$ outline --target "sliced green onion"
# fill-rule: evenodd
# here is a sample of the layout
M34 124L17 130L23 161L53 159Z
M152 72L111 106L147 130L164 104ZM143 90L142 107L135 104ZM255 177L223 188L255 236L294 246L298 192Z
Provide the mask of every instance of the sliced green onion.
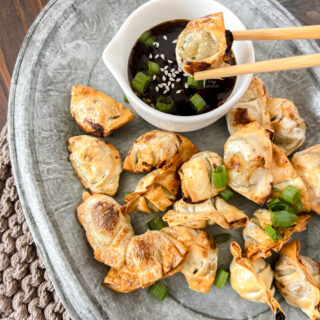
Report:
M128 103L129 102L125 94L123 99L125 103Z
M233 191L229 189L224 189L226 190L221 190L223 191L219 192L219 196L225 200L227 201L231 199L233 197L234 193Z
M293 222L297 222L298 220L298 216L289 212L285 211L277 211L275 212L271 212L271 218L273 226L278 227L287 228L291 226Z
M169 291L168 287L167 287L159 281L158 281L152 285L149 290L150 293L155 297L163 301L166 297Z
M151 45L155 42L156 38L156 37L151 35L144 43L146 46L150 46Z
M149 76L148 76L142 72L138 72L132 81L132 84L135 89L140 93L142 94L145 92L149 85L151 80Z
M123 193L124 197L126 197L132 193L134 192L125 192Z
M169 112L172 108L174 106L174 102L172 98L159 97L157 100L156 105L156 109L163 112Z
M294 204L294 206L297 212L300 212L302 210L303 206L302 202L299 198L299 201Z
M231 238L231 234L227 233L223 233L219 234L214 237L216 242L216 243L220 244L228 242Z
M205 101L200 95L196 93L196 94L193 95L189 100L195 108L199 111L200 111L206 106L206 102Z
M265 231L273 241L276 241L282 238L282 237L278 229L274 229L270 224L267 224L264 229Z
M280 192L282 191L278 188L274 188L276 187L272 188L272 192Z
M160 216L157 216L148 222L148 226L150 230L160 230L165 227L166 227L165 223L164 222Z
M138 41L143 43L151 36L151 32L150 31L146 31L139 37Z
M294 204L300 200L301 190L291 185L289 185L282 191L281 198L284 200L290 203L290 204Z
M227 176L226 169L224 165L220 165L214 170L213 175L214 186L217 188L221 188L226 186L228 181L227 180Z
M198 80L198 88L200 89L204 89L206 86L206 80Z
M196 80L195 79L193 76L188 76L187 82L188 86L193 87L198 87L198 81Z
M297 213L294 208L289 205L288 205L284 203L277 203L275 204L274 204L270 206L269 205L269 210L273 212L282 211L286 211L292 214L297 214Z
M148 61L147 63L148 71L147 70L148 75L155 75L159 73L160 69L160 68L159 64L156 63L152 61Z
M282 203L281 199L279 198L275 198L277 199L274 199L266 204L267 208L270 209L270 207L274 205L274 204L278 204Z
M223 288L224 287L229 275L229 272L223 269L219 268L217 270L214 282L215 283L213 284L219 288Z

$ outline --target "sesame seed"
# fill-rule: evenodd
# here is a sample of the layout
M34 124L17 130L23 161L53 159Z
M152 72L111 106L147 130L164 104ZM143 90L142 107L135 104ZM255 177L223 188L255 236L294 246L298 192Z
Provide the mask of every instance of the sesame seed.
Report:
M157 87L159 86L155 87L156 92L159 92L159 87Z
M186 82L185 84L185 88L187 89L188 88L188 84Z
M160 57L163 59L165 59L165 55L164 54L160 54Z
M176 81L179 82L181 81L181 78L177 78Z
M163 94L166 94L169 90L170 89L166 89Z
M175 81L175 79L171 77L171 78L168 79L173 82Z
M169 88L171 84L171 81L169 81L168 84Z
M166 77L164 75L162 78L163 81L166 81Z
M152 55L151 53L149 56L149 57L151 60L153 56Z
M160 68L160 71L163 72L164 70L164 68Z
M175 72L175 69L173 68L169 71L171 72Z
M174 88L174 84L172 84L171 86L172 90Z
M156 60L159 56L159 55L158 53L155 57Z
M157 79L156 78L156 75L153 75L153 80Z
M164 73L167 77L168 75L168 71L166 70L164 70Z
M167 36L165 35L163 35L163 39L167 40Z
M168 61L170 64L174 62L172 60L168 60Z
M175 74L179 74L181 72L179 71L175 71L174 70Z
M177 94L181 93L181 90L177 90L179 91L176 91L176 95Z
M167 64L164 68L164 69L168 69L168 65Z
M156 46L158 49L159 47L159 43L157 41Z
M175 75L177 74L173 73L170 75L174 78L177 76Z
M177 41L177 39L176 39L172 41L172 43L176 43Z

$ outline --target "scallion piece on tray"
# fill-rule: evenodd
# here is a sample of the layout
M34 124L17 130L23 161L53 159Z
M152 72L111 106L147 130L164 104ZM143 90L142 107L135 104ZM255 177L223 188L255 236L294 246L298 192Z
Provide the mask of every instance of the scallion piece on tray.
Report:
M219 192L219 196L225 200L227 201L231 199L234 194L234 192L233 191L229 189L224 189L226 190L221 190L223 191Z
M147 64L148 72L147 70L148 75L155 75L159 73L160 69L160 68L159 64L156 63L152 61L148 61Z
M221 188L226 186L227 184L227 174L226 169L224 165L219 165L213 172L213 176L214 186L217 188Z
M292 214L297 214L297 213L294 208L287 204L283 203L278 203L274 204L270 206L269 205L269 210L273 212L280 211L286 211Z
M156 105L156 109L163 112L169 112L172 108L174 106L174 102L172 98L159 97L157 100Z
M229 275L229 272L221 268L217 268L219 269L217 270L214 282L214 285L218 287L218 288L222 288L224 287Z
M168 287L167 287L159 281L158 281L152 285L149 290L150 293L155 297L163 301L166 297L169 291Z
M298 216L289 212L285 211L277 211L275 212L271 212L271 218L273 226L276 227L287 228L291 226L293 222L297 222L298 220Z
M189 87L198 87L199 81L195 80L193 76L188 76L187 83Z
M267 208L271 209L269 208L273 206L273 205L282 203L281 199L279 198L275 198L277 199L274 199L266 204Z
M231 234L227 233L223 233L216 235L214 238L217 244L218 242L218 244L227 243L231 238Z
M145 92L149 85L151 80L149 76L148 76L142 72L138 72L135 76L132 82L133 87L140 93L142 94Z
M146 46L150 46L151 45L155 42L156 38L156 37L151 35L144 43Z
M150 230L160 230L165 227L166 227L165 223L164 222L160 216L157 216L148 222L148 226Z
M273 241L276 241L282 238L281 234L280 234L279 230L278 230L274 228L269 224L267 224L264 229L265 231Z
M303 206L302 202L299 198L299 202L298 200L294 205L296 211L299 212L302 210Z
M146 40L151 36L151 32L150 31L146 31L139 37L138 41L144 43L145 43Z
M124 102L127 103L129 102L125 94L124 96Z
M123 193L124 197L126 197L132 193L134 192L125 192Z
M206 102L205 101L200 95L196 93L196 94L193 95L189 100L195 108L199 111L200 111L206 106Z
M300 200L301 190L291 185L289 185L282 191L281 198L282 199L290 203L290 204L294 204L296 203Z

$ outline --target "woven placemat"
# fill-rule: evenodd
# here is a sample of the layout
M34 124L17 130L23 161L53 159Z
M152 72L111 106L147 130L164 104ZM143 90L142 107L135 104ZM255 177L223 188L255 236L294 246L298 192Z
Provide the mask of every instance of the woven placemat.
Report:
M8 142L7 141L7 126L5 126L0 135L0 234L1 238L0 247L0 319L31 320L52 319L56 320L61 319L65 320L70 319L59 299L51 283L42 261L39 256L26 222L21 208L11 170Z

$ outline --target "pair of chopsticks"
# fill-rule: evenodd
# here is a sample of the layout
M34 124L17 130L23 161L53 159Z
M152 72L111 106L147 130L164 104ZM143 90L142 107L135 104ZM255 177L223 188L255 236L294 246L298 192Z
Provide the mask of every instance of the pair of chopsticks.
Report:
M194 74L195 80L200 80L222 78L246 74L250 74L288 70L306 68L320 66L320 53L318 54L314 54L298 56L269 60L246 64L232 66L224 68L220 68L198 72ZM264 29L248 30L232 31L234 41L251 40L281 40L304 39L320 39L320 25L316 25L312 26L293 27L285 28Z

